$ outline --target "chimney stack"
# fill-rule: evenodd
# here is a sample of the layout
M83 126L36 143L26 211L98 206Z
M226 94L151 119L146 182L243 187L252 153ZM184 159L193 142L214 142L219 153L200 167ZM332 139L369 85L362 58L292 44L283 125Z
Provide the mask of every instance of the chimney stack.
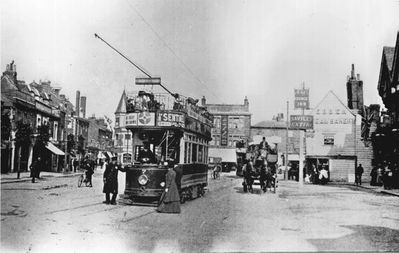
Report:
M350 109L359 110L359 112L361 112L363 108L363 83L360 79L360 75L358 74L356 79L355 75L354 64L352 64L351 74L351 78L347 81L346 85L347 91L347 96L348 106Z
M80 106L82 114L82 118L86 118L86 96L83 96L81 97Z
M76 116L79 117L80 115L80 92L78 89L76 92L76 105L75 103Z
M204 106L206 105L206 99L204 95L201 100L201 105Z

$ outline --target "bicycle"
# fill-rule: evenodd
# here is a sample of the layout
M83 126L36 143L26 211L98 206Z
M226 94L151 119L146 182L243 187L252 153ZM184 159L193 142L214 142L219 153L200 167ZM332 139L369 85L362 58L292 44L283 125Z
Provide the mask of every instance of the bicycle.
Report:
M78 179L78 187L81 187L84 182L85 184L85 186L88 187L92 187L92 182L91 184L90 180L88 180L87 176L86 172L87 173L86 171L80 175Z

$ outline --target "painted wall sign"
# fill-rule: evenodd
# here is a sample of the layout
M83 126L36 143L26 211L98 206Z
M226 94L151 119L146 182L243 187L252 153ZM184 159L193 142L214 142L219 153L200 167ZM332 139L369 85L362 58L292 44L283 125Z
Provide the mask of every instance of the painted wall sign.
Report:
M300 129L313 129L313 116L311 115L291 115L290 118L290 124L291 128Z
M227 146L228 144L228 117L227 115L225 116L221 116L221 146Z

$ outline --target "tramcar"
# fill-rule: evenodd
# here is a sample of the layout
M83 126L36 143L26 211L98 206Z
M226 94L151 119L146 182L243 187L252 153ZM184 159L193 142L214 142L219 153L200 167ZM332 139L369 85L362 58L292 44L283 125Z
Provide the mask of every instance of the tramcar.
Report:
M168 94L155 94L142 91L126 99L126 113L124 123L125 128L132 132L133 153L131 163L123 164L126 171L126 185L123 197L136 203L139 199L151 197L158 200L164 190L165 182L165 176L169 167L173 167L176 172L176 183L179 190L181 202L198 197L203 195L208 184L208 145L211 138L211 130L213 122L213 116L203 107L197 105L198 101L178 95L172 96Z

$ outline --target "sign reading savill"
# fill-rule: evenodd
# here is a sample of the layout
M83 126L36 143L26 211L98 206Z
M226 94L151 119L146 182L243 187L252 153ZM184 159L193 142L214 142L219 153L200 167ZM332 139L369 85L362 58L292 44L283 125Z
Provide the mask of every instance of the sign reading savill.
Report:
M311 115L291 115L290 118L290 127L296 129L313 129L313 116Z
M226 115L222 116L221 117L221 146L227 146L228 144L228 116Z

